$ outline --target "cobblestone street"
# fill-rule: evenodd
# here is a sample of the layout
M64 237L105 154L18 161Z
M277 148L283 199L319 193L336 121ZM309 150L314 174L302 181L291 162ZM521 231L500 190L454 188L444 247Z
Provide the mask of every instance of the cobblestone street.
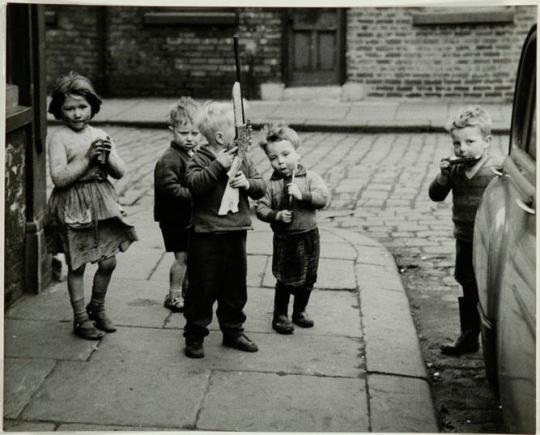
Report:
M382 134L302 133L302 163L322 175L332 191L332 205L320 214L320 224L353 230L379 241L392 252L400 270L408 295L430 377L441 429L448 432L504 432L497 402L487 385L481 353L457 359L440 356L439 344L455 339L459 328L456 297L460 295L460 290L453 277L454 245L452 230L450 197L443 204L434 204L427 196L428 186L438 170L438 161L450 153L451 145L446 134ZM124 205L131 209L150 208L153 203L153 164L166 147L169 139L167 131L105 126L104 128L115 141L127 166L127 175L116 184ZM263 176L268 176L271 168L259 147L254 146L251 154ZM495 136L494 150L500 151L506 148L507 140L506 136ZM376 282L377 277L365 277Z

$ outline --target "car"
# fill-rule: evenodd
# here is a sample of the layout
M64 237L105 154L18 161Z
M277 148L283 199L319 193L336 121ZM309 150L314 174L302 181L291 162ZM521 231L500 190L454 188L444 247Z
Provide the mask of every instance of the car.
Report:
M522 49L516 81L512 113L509 148L501 169L485 190L476 216L473 245L473 260L479 292L478 310L480 314L482 346L487 378L500 400L505 424L511 433L535 433L536 394L536 335L536 115L536 42L537 28L535 24L528 34Z

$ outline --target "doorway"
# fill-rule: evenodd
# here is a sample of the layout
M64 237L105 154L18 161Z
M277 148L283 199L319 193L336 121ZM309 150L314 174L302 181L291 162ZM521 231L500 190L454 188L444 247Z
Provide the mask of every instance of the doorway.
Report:
M345 64L345 8L290 8L285 13L284 62L284 70L285 82L287 86L308 86L339 85L344 82Z

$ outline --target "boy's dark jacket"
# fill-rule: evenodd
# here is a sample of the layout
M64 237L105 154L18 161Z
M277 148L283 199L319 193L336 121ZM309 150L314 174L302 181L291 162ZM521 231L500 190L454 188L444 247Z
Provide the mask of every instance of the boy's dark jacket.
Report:
M220 216L218 212L226 185L228 181L227 170L217 161L215 156L207 146L203 146L195 154L188 163L186 182L191 192L193 201L192 224L194 231L199 233L222 232L245 230L251 228L251 219L249 213L249 205L248 196L253 199L257 199L263 196L265 191L265 183L249 158L245 158L240 169L244 173L250 184L249 190L239 189L239 199L238 212Z
M187 167L187 163L190 158L188 152L171 142L171 146L167 149L157 162L154 172L154 221L165 222L183 227L187 227L190 221L192 204L191 199L191 194L185 182L185 178Z

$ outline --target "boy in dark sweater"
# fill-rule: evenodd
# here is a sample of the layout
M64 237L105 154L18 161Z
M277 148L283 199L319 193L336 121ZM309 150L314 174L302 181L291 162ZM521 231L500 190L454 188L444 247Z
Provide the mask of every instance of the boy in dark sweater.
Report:
M232 164L237 148L234 144L235 129L232 105L212 102L202 109L199 124L200 130L209 143L201 147L188 163L186 180L193 199L192 229L188 246L188 265L189 285L186 295L184 315L186 319L184 330L186 356L193 358L204 357L203 342L212 319L214 301L218 302L217 315L220 328L223 334L223 345L245 351L254 352L258 350L257 345L244 334L243 324L246 318L243 309L247 301L246 277L247 273L246 238L247 230L251 228L248 197L258 199L264 194L265 184L249 158L245 157L238 173L229 180L227 173ZM218 212L227 183L239 190L238 212L219 216Z
M187 261L187 228L190 222L191 212L191 195L185 183L185 178L187 163L202 139L199 131L195 124L195 119L200 107L190 97L182 97L169 111L169 129L171 133L171 139L170 146L159 159L155 167L154 176L154 218L159 224L163 236L166 252L173 252L175 258L171 266L169 276L169 293L165 296L164 306L174 312L182 311L184 305L183 294L187 285L186 265Z
M452 190L453 206L452 211L456 244L455 280L462 286L463 296L458 298L460 318L461 333L455 344L441 346L441 353L456 356L477 351L479 347L480 319L477 309L478 291L473 267L472 248L475 216L484 190L495 175L493 169L501 165L501 158L496 158L487 154L492 141L491 130L491 119L485 110L477 106L472 106L461 110L454 119L448 129L452 138L454 153L457 158L467 158L467 162L453 164L453 158L441 159L440 172L429 186L429 196L434 201L443 201Z

